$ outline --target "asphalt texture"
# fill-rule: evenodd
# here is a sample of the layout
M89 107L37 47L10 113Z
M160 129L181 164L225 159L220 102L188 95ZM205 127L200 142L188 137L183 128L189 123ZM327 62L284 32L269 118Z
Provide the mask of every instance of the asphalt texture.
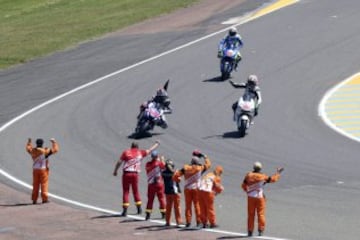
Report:
M69 199L116 212L121 211L121 198L120 179L112 176L113 167L122 150L129 147L136 120L139 104L153 94L158 87L170 78L169 92L175 113L168 115L169 129L155 129L152 137L139 140L141 147L147 148L158 138L161 142L159 152L173 159L179 168L190 160L192 149L198 148L209 156L215 165L221 164L224 168L223 183L226 191L215 199L219 230L208 238L221 239L242 238L246 230L246 196L239 188L245 173L251 169L254 161L263 162L265 173L272 174L279 165L286 168L280 181L267 187L267 225L264 239L358 239L358 224L360 188L358 173L359 144L338 134L323 123L317 113L317 107L324 94L337 83L358 71L360 34L358 10L360 6L358 1L319 0L315 1L301 1L296 4L237 27L244 39L243 58L238 71L233 74L233 81L242 81L253 72L259 76L264 101L253 126L244 138L239 138L232 117L231 105L241 95L241 90L233 89L228 82L219 80L219 64L216 58L216 45L224 33L220 33L181 49L107 77L102 81L60 99L30 114L3 131L0 139L1 169L27 183L31 182L31 163L23 150L28 136L48 138L54 137L59 141L61 149L58 155L53 157L49 192ZM196 39L221 28L220 22L235 16L239 16L260 5L262 1L248 1L221 12L189 29L143 34L115 34L100 40L85 43L69 51L58 53L0 73L1 95L1 120L3 124L23 112L53 97L93 80ZM146 203L146 186L144 173L142 173L141 187L143 202ZM190 238L203 239L203 231L194 231ZM4 178L2 182L21 191L22 188ZM67 204L55 199L52 203ZM132 205L129 212L136 212ZM152 224L141 221L140 225ZM150 231L140 237L145 238Z

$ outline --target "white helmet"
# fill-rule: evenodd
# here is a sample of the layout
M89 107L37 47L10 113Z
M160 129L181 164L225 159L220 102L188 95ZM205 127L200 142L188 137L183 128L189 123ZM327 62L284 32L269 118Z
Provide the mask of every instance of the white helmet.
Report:
M229 35L233 37L234 36L237 34L237 30L236 27L231 27L229 30Z
M258 84L259 82L257 76L252 74L253 75L249 75L247 82L248 87L252 88L250 89L255 89L255 88Z

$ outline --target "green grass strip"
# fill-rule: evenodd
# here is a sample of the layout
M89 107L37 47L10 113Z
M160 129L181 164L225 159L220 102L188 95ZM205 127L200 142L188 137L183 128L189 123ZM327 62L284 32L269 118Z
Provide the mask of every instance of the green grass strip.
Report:
M0 70L16 64L23 63L31 59L49 54L55 51L64 49L80 42L98 37L106 33L112 32L141 21L163 14L168 13L180 8L187 7L200 0L0 0Z

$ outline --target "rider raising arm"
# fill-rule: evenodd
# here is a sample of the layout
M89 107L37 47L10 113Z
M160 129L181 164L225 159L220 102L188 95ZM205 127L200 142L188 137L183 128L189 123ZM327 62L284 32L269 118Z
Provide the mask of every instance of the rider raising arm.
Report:
M258 85L259 82L257 76L255 75L249 75L248 79L246 83L236 83L231 80L230 81L231 85L236 88L245 88L245 91L247 91L255 96L256 100L256 104L255 111L254 115L257 116L258 114L259 105L261 104L262 100L260 88ZM234 115L238 104L238 101L236 101L232 106L234 113Z

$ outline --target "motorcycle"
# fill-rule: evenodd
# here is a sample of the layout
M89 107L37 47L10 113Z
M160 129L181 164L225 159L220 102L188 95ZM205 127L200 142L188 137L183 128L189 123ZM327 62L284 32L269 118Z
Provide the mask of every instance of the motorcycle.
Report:
M146 135L149 131L154 129L155 126L159 126L164 129L168 127L166 120L165 114L171 114L173 109L169 106L171 102L167 92L168 87L170 79L168 79L163 86L157 90L155 95L149 100L143 103L140 107L140 112L137 118L138 119L134 134L138 137L145 134Z
M164 115L164 111L158 104L154 102L151 102L144 106L138 117L138 120L137 125L135 129L135 133L138 137L139 136L143 135L154 129L155 126L159 126L164 129L168 127L166 120L165 113Z
M245 136L246 132L249 128L252 120L255 114L256 101L254 97L251 93L245 92L239 99L234 118L235 123L236 122L239 133L241 137Z
M237 48L233 48L229 47L231 48L224 48L222 51L222 55L220 63L221 79L224 80L228 79L231 75L231 72L234 70L236 62L236 58L239 53L239 49Z

